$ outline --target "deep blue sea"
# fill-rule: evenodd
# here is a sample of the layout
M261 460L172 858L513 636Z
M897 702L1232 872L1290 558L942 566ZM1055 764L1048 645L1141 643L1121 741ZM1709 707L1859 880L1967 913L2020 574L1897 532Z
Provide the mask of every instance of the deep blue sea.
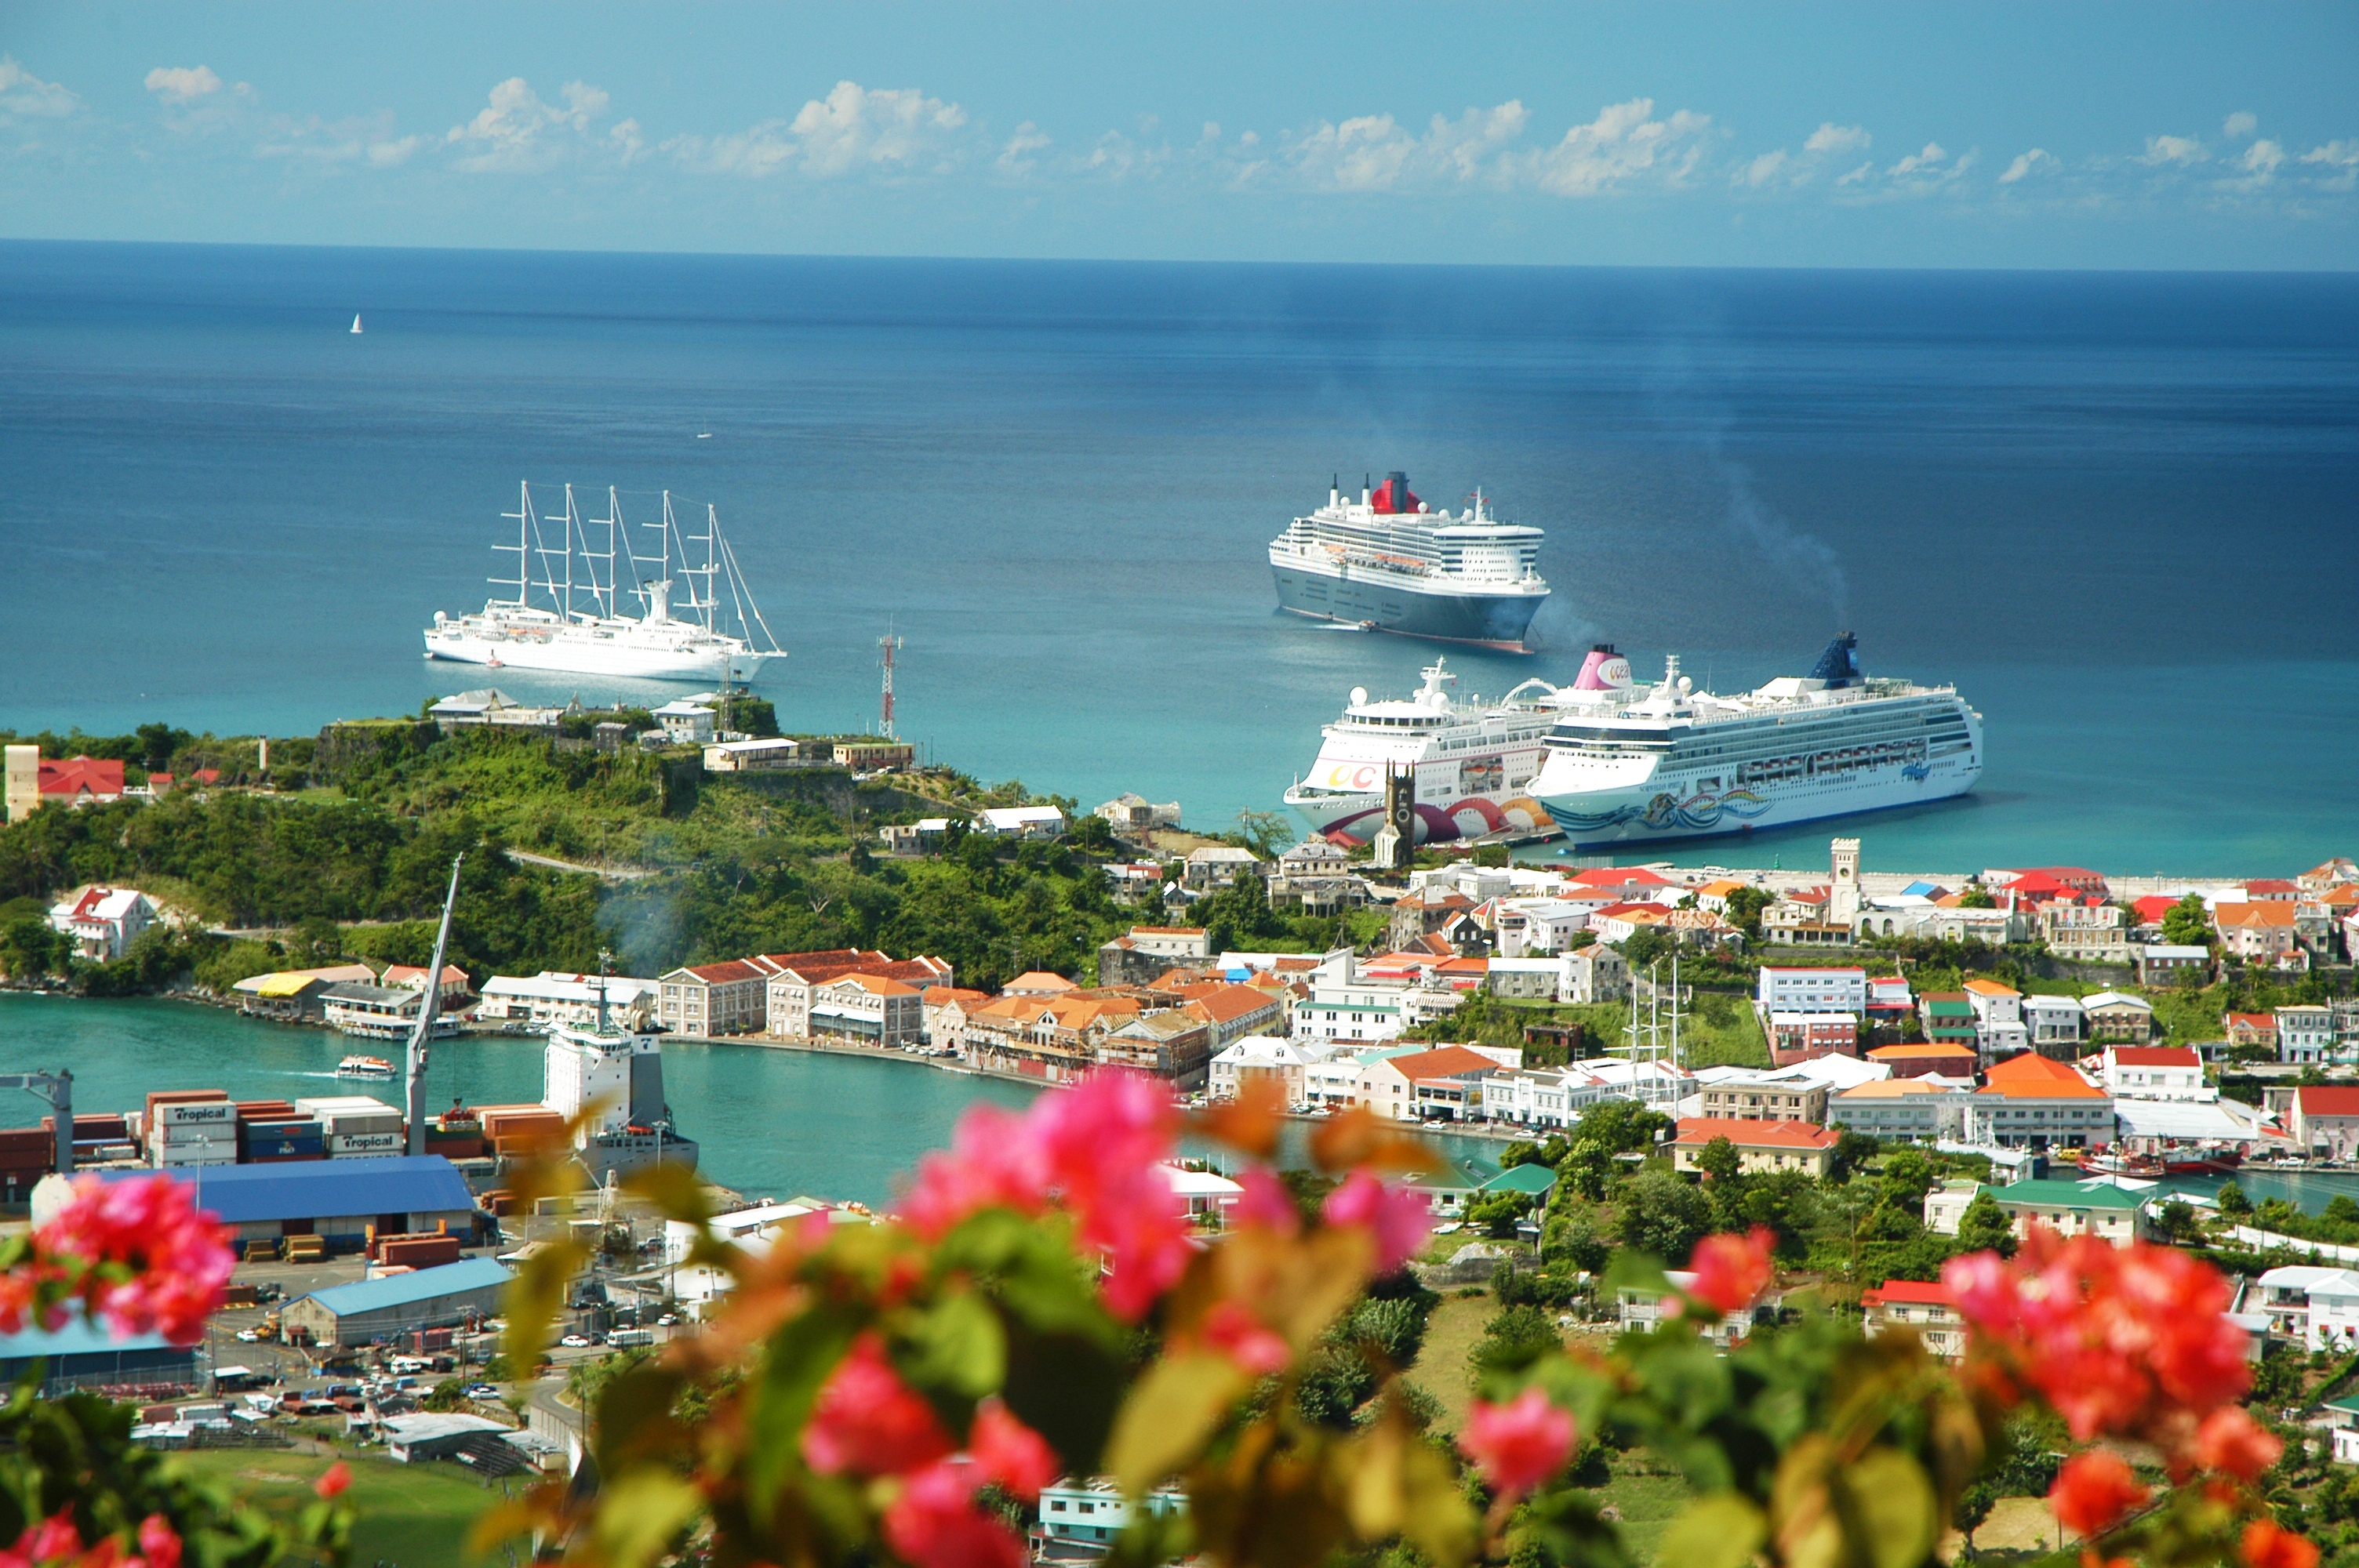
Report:
M620 488L636 515L661 488L717 506L789 660L762 683L793 729L862 728L875 713L876 638L899 632L902 730L945 762L1095 802L1123 788L1181 801L1195 825L1274 806L1350 687L1408 688L1431 646L1315 627L1275 613L1264 545L1331 481L1399 468L1437 504L1484 489L1505 515L1548 528L1539 656L1451 652L1472 690L1572 673L1589 640L1614 640L1647 675L1672 651L1701 682L1728 687L1803 669L1833 632L1855 630L1869 670L1956 682L1985 716L1989 769L1972 800L1864 824L1869 868L1954 870L2064 860L2115 871L2289 871L2359 844L2359 276L1851 273L1095 264L152 246L0 243L0 727L120 730L151 718L224 732L307 733L328 719L406 710L486 675L419 657L430 612L479 608L517 481ZM1818 861L1824 827L1701 845L1688 860ZM501 673L516 694L646 695Z

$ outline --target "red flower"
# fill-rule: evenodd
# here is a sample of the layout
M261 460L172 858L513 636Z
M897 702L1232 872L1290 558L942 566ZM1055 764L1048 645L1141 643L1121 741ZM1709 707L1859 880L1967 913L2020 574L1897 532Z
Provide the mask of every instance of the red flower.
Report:
M1386 1183L1369 1172L1358 1170L1327 1195L1322 1207L1323 1219L1332 1226L1364 1227L1375 1242L1375 1273L1386 1274L1399 1268L1421 1249L1431 1232L1430 1205L1419 1193Z
M2321 1556L2318 1547L2308 1540L2286 1530L2268 1519L2259 1519L2247 1524L2241 1539L2241 1554L2247 1568L2315 1568Z
M313 1490L322 1499L332 1499L343 1494L351 1485L351 1474L347 1465L339 1459L314 1482Z
M1245 1192L1231 1212L1235 1222L1242 1226L1256 1226L1288 1237L1296 1234L1301 1224L1300 1212L1282 1181L1265 1166L1250 1166L1242 1171L1236 1178Z
M2093 1538L2111 1528L2133 1509L2144 1503L2149 1493L2136 1481L2127 1463L2109 1450L2091 1449L2073 1455L2060 1468L2048 1496L2052 1512L2062 1525L2084 1538Z
M1260 1323L1245 1307L1231 1300L1217 1303L1205 1316L1201 1334L1205 1344L1226 1357L1241 1369L1255 1376L1265 1376L1283 1369L1292 1357L1285 1339Z
M2242 1407L2231 1405L2220 1407L2204 1419L2196 1436L2196 1459L2201 1468L2227 1473L2248 1482L2274 1465L2283 1453L2283 1442L2256 1422Z
M167 1174L107 1184L92 1175L77 1182L75 1197L34 1235L36 1250L61 1268L81 1272L74 1292L119 1337L155 1331L179 1346L198 1343L235 1266L225 1232L211 1215L196 1210L188 1187Z
M139 1548L147 1568L180 1568L184 1545L168 1521L159 1514L151 1514L143 1520L137 1531ZM340 1471L344 1468L340 1462L334 1469Z
M24 1530L15 1545L14 1552L20 1561L32 1564L47 1563L59 1559L71 1560L82 1552L82 1542L70 1507Z
M936 1462L911 1476L884 1515L884 1534L893 1552L914 1568L1026 1568L1027 1555L1023 1542L1003 1523L975 1509L970 1478L958 1465Z
M1708 1236L1697 1244L1688 1266L1694 1275L1687 1293L1723 1316L1750 1308L1769 1282L1773 1273L1774 1232L1757 1225L1742 1237L1730 1232Z
M1539 1389L1527 1387L1516 1400L1504 1405L1476 1400L1457 1444L1477 1467L1495 1493L1519 1496L1549 1479L1560 1470L1572 1452L1577 1429L1571 1416L1552 1403Z
M821 1390L801 1440L802 1454L814 1470L830 1476L848 1471L869 1476L902 1474L945 1456L952 1446L929 1403L905 1384L887 1362L880 1337L872 1332L860 1336Z
M1008 1411L996 1397L986 1400L978 1409L969 1436L968 1450L979 1472L1027 1503L1036 1501L1041 1490L1060 1475L1061 1466L1053 1449L1039 1433Z

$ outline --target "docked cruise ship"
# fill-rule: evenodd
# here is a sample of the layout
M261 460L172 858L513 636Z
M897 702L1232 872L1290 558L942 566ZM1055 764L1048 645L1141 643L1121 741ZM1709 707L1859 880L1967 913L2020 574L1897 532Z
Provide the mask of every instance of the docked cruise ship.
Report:
M660 519L636 525L660 535L660 550L642 556L632 548L614 489L605 518L583 518L571 484L566 485L563 514L537 512L527 484L520 486L520 512L501 515L519 523L517 546L495 545L494 549L517 554L517 578L490 579L516 595L490 600L482 612L451 616L438 611L424 634L427 657L485 665L627 678L751 681L769 660L785 657L766 624L710 505L701 533L684 531L665 492ZM628 588L615 577L618 563L628 575ZM641 613L628 612L628 599L640 600Z
M1422 671L1424 687L1407 699L1372 700L1365 688L1354 688L1341 718L1323 728L1321 750L1310 771L1283 797L1316 834L1362 843L1380 826L1386 773L1405 768L1414 770L1418 842L1444 842L1504 831L1545 832L1551 827L1547 810L1527 790L1543 760L1543 741L1566 712L1610 710L1632 686L1629 665L1610 645L1593 648L1574 686L1561 688L1536 679L1524 682L1495 702L1455 697L1448 688L1456 681L1440 659Z
M1981 717L1951 688L1862 676L1851 633L1833 641L1807 676L1776 678L1753 692L1723 697L1697 690L1670 657L1663 679L1640 697L1599 712L1561 716L1546 737L1546 760L1529 789L1575 844L1609 844L1745 831L1943 799L1969 792L1983 770Z
M1334 486L1325 505L1298 519L1269 547L1280 608L1301 615L1386 632L1525 653L1528 626L1550 590L1536 568L1542 529L1497 522L1478 490L1471 507L1459 514L1431 511L1409 491L1406 474L1397 470L1353 503Z

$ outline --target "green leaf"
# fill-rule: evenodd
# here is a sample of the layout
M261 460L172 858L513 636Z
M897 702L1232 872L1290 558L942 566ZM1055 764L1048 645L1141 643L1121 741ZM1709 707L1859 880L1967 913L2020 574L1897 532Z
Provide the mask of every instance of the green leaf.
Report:
M944 1297L929 1311L914 1314L900 1325L909 1354L898 1359L900 1371L921 1389L947 1391L971 1402L998 1389L1006 1376L1006 1341L997 1314L978 1292L963 1292Z
M706 1186L692 1167L666 1161L644 1167L623 1179L623 1188L649 1200L669 1218L703 1228L712 1217Z
M1934 1489L1922 1466L1910 1456L1893 1448L1879 1446L1870 1450L1843 1471L1843 1483L1858 1522L1859 1541L1875 1568L1916 1568L1927 1559L1936 1542L1940 1523Z
M567 1288L587 1254L580 1246L569 1240L549 1242L524 1260L506 1291L503 1304L506 1321L502 1347L511 1368L522 1379L530 1379L550 1338L552 1326L563 1304Z
M1039 1433L1055 1449L1069 1469L1079 1474L1098 1474L1103 1454L1131 1375L1126 1357L1093 1336L1033 1333L1020 1324L1009 1325L1007 1375L1002 1395L1010 1411Z
M640 1456L661 1458L670 1455L679 1427L671 1413L685 1381L681 1375L652 1362L642 1362L612 1377L598 1396L593 1426L600 1473L617 1476Z
M800 1465L800 1435L821 1389L865 1321L845 1306L824 1306L792 1320L767 1340L762 1368L746 1390L747 1416L750 1438L746 1481L749 1511L766 1525L784 1478Z
M1767 1523L1759 1508L1734 1493L1720 1493L1699 1498L1671 1522L1658 1544L1656 1562L1685 1568L1746 1568L1767 1538Z
M1129 1496L1139 1496L1183 1466L1216 1431L1248 1384L1245 1374L1223 1357L1197 1353L1159 1361L1135 1388L1117 1417L1108 1447L1105 1465Z
M607 1568L643 1568L656 1562L681 1530L695 1517L701 1506L701 1495L685 1480L667 1470L638 1471L605 1487L596 1518L595 1531Z

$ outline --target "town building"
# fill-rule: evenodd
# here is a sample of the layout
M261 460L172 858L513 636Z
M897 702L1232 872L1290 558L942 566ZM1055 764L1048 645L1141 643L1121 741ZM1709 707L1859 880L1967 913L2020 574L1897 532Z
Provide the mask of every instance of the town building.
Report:
M1966 1142L2010 1147L2079 1147L2112 1141L2114 1125L2112 1098L2070 1066L2027 1052L1992 1065L1965 1114L1964 1135Z
M2223 903L2213 906L2213 926L2226 953L2244 961L2273 965L2300 954L2296 927L2296 909L2292 901L2250 900L2241 903Z
M1982 1184L1970 1179L1951 1179L1940 1183L1929 1192L1924 1201L1923 1224L1928 1232L1951 1236L1958 1234L1964 1213L1983 1190Z
M8 742L0 752L0 762L4 762L5 795L0 795L0 803L5 803L5 814L0 814L0 819L11 823L26 820L43 804L40 790L40 762L38 745Z
M1560 957L1492 957L1484 961L1484 989L1494 996L1511 999L1534 999L1555 1002L1564 988L1565 960Z
M2268 1315L2273 1331L2298 1342L2310 1351L2347 1351L2359 1346L2359 1272L2346 1268L2315 1265L2290 1265L2265 1271L2257 1279L2260 1309Z
M2125 967L2133 962L2125 911L2117 905L2059 901L2041 905L2037 914L2038 935L2054 957L2071 962Z
M479 1021L522 1023L538 1031L555 1023L588 1027L597 1022L602 992L609 1021L632 1031L644 1030L654 1022L659 982L650 979L544 970L532 977L494 976L485 981L474 1014Z
M158 920L158 909L146 894L135 889L87 885L50 908L48 918L52 929L71 939L75 957L103 963L123 957L137 936Z
M1588 931L1591 908L1583 903L1553 897L1531 897L1499 900L1494 910L1494 930L1498 954L1511 957L1562 953L1571 946L1575 935Z
M1371 1107L1378 1115L1400 1121L1462 1120L1483 1114L1483 1080L1503 1064L1495 1057L1462 1045L1450 1044L1418 1052L1386 1054L1361 1065L1355 1102Z
M2147 943L2136 950L2139 986L2150 989L2175 984L2190 977L2198 985L2212 968L2212 951L2204 946Z
M2296 1148L2338 1161L2351 1160L2359 1149L2359 1085L2300 1085L2294 1088L2288 1120L2288 1130Z
M1979 1074L1980 1054L1968 1044L1926 1042L1874 1047L1865 1052L1865 1061L1886 1067L1896 1079L1932 1075L1970 1080Z
M1978 1047L1986 1062L2029 1048L2030 1034L2023 1021L2022 994L1999 981L1977 977L1964 980L1962 991L1974 1013Z
M779 771L798 767L803 761L799 741L780 737L717 741L704 746L702 764L707 773Z
M1104 821L1118 833L1139 834L1164 827L1178 827L1182 815L1180 802L1151 803L1134 792L1125 792L1094 808L1093 815Z
M1677 1293L1692 1289L1697 1276L1689 1271L1673 1270L1664 1271L1669 1291L1645 1285L1621 1285L1616 1292L1616 1321L1621 1330L1652 1332L1669 1320L1684 1315L1684 1303ZM1743 1341L1770 1309L1760 1304L1698 1325L1699 1338L1723 1351Z
M2081 999L2088 1039L2094 1041L2118 1041L2142 1045L2151 1039L2153 1031L2153 1005L2140 998L2119 991L2102 991Z
M374 984L376 973L365 964L353 963L250 977L234 982L232 989L241 1012L284 1022L324 1022L322 993L331 986L349 983Z
M990 1002L992 997L981 990L943 986L928 987L921 996L921 1015L923 1019L923 1037L926 1043L939 1048L947 1048L963 1056L964 1025L968 1011Z
M1069 1476L1042 1489L1038 1504L1038 1546L1030 1555L1038 1563L1088 1563L1104 1559L1136 1516L1183 1517L1188 1513L1185 1493L1176 1485L1159 1487L1134 1500L1126 1496L1120 1485L1109 1476L1080 1481Z
M410 1330L446 1327L496 1315L512 1271L492 1259L476 1258L325 1289L291 1301L279 1310L282 1325L288 1336L322 1347L351 1348L390 1340Z
M1207 1088L1212 1054L1212 1032L1193 1012L1181 1007L1143 1011L1103 1031L1097 1043L1096 1054L1101 1065L1129 1067L1169 1081L1180 1093L1199 1092Z
M1209 1093L1215 1099L1233 1098L1258 1081L1276 1084L1288 1107L1306 1103L1309 1098L1305 1072L1313 1062L1324 1057L1305 1043L1254 1034L1234 1041L1211 1059Z
M446 964L442 968L438 988L438 1007L447 1009L464 1001L473 995L472 982L465 969L456 964ZM428 984L428 971L424 966L392 964L378 976L378 984L388 988L406 989L423 992Z
M406 1038L413 1032L424 1000L422 990L363 982L342 982L324 987L318 992L323 1022L329 1027L350 1035L383 1040Z
M1230 845L1201 845L1190 851L1182 871L1181 884L1191 892L1205 893L1229 886L1241 876L1259 876L1261 863L1250 850Z
M1930 1141L1942 1138L1956 1138L1962 1132L1965 1109L1973 1098L1972 1082L1918 1076L1865 1082L1840 1091L1827 1101L1827 1124L1888 1141Z
M1766 1013L1865 1013L1867 1000L1865 970L1858 968L1814 968L1763 965L1758 971L1756 1004Z
M2116 1099L2211 1101L2218 1098L2218 1090L2207 1085L2201 1055L2190 1047L2109 1044L2095 1060L2102 1087Z
M894 1049L918 1045L924 1036L923 992L916 986L886 976L856 971L819 982L810 988L805 1033L813 1040L832 1040Z
M1832 1054L1854 1055L1858 1053L1858 1019L1850 1013L1778 1012L1768 1015L1768 1038L1774 1065L1783 1066Z
M651 710L651 716L664 733L666 741L670 744L701 746L716 740L715 716L712 709L698 699L679 699Z
M1563 977L1558 999L1561 1004L1582 1005L1616 1000L1628 992L1631 971L1621 953L1610 947L1594 945L1565 955Z
M1967 1347L1967 1327L1954 1293L1944 1284L1896 1279L1861 1293L1864 1336L1874 1338L1897 1330L1916 1333L1929 1352L1948 1361L1961 1360Z
M1046 840L1061 837L1066 832L1066 820L1060 809L1052 806L984 808L974 820L974 830L988 836L1023 839Z
M1309 915L1326 916L1364 904L1368 897L1364 881L1351 872L1348 855L1341 847L1322 838L1308 838L1279 854L1270 870L1265 895L1274 908L1291 909Z
M916 752L912 743L884 738L860 738L837 741L832 747L832 760L837 766L864 773L908 771L914 763ZM1059 828L1061 832L1062 817L1058 816Z
M2223 1037L2229 1046L2263 1047L2274 1052L2277 1046L2277 1028L2275 1016L2270 1013L2232 1012L2223 1014Z
M1740 1171L1749 1173L1798 1170L1817 1178L1829 1174L1840 1133L1824 1127L1800 1120L1760 1121L1709 1117L1679 1119L1674 1145L1674 1169L1686 1173L1700 1171L1696 1159L1715 1139L1727 1138L1738 1155Z
M1726 1119L1756 1121L1799 1121L1817 1125L1825 1122L1830 1092L1826 1085L1746 1071L1743 1076L1705 1082L1698 1098L1701 1116L1705 1119Z
M922 956L897 961L882 950L863 951L858 948L761 955L747 961L765 974L761 1033L788 1039L843 1032L823 1030L816 1015L819 989L841 978L855 973L912 988L921 999L910 1006L921 1009L923 990L954 984L954 968L946 960ZM902 1043L916 1043L923 1029L921 1012L913 1033L894 1033ZM847 1003L859 1017L865 1020L876 1010L856 1000Z
M38 760L37 774L38 797L40 805L76 807L114 803L125 798L125 763L120 761L78 756L68 760Z
M2104 1181L2078 1182L2034 1177L1991 1190L1994 1199L2008 1216L2018 1238L2027 1235L2032 1225L2039 1223L2065 1237L2090 1234L2118 1246L2147 1238L2149 1228L2144 1216L2146 1199Z
M2329 1060L2334 1054L2337 1033L2332 1008L2325 1005L2297 1005L2276 1009L2274 1015L2278 1061L2289 1063L2318 1064Z
M479 1468L482 1474L494 1475L508 1471L512 1461L498 1456L502 1448L521 1454L505 1440L517 1431L497 1421L460 1411L428 1411L386 1416L379 1424L388 1457L396 1463L408 1464L451 1460Z
M691 1037L712 1037L756 1033L763 1028L766 1011L767 970L745 960L727 960L719 963L684 967L664 974L658 982L658 1022L667 1031Z
M1919 999L1918 1010L1921 1027L1929 1042L1961 1044L1975 1050L1980 1059L1979 1033L1973 1006L1964 992L1924 992Z
M57 1399L72 1390L129 1386L194 1388L200 1382L195 1362L200 1346L175 1346L162 1336L150 1333L117 1337L103 1324L74 1314L52 1331L31 1325L15 1333L0 1334L0 1377L13 1389L38 1364L43 1378L36 1392L43 1399Z

